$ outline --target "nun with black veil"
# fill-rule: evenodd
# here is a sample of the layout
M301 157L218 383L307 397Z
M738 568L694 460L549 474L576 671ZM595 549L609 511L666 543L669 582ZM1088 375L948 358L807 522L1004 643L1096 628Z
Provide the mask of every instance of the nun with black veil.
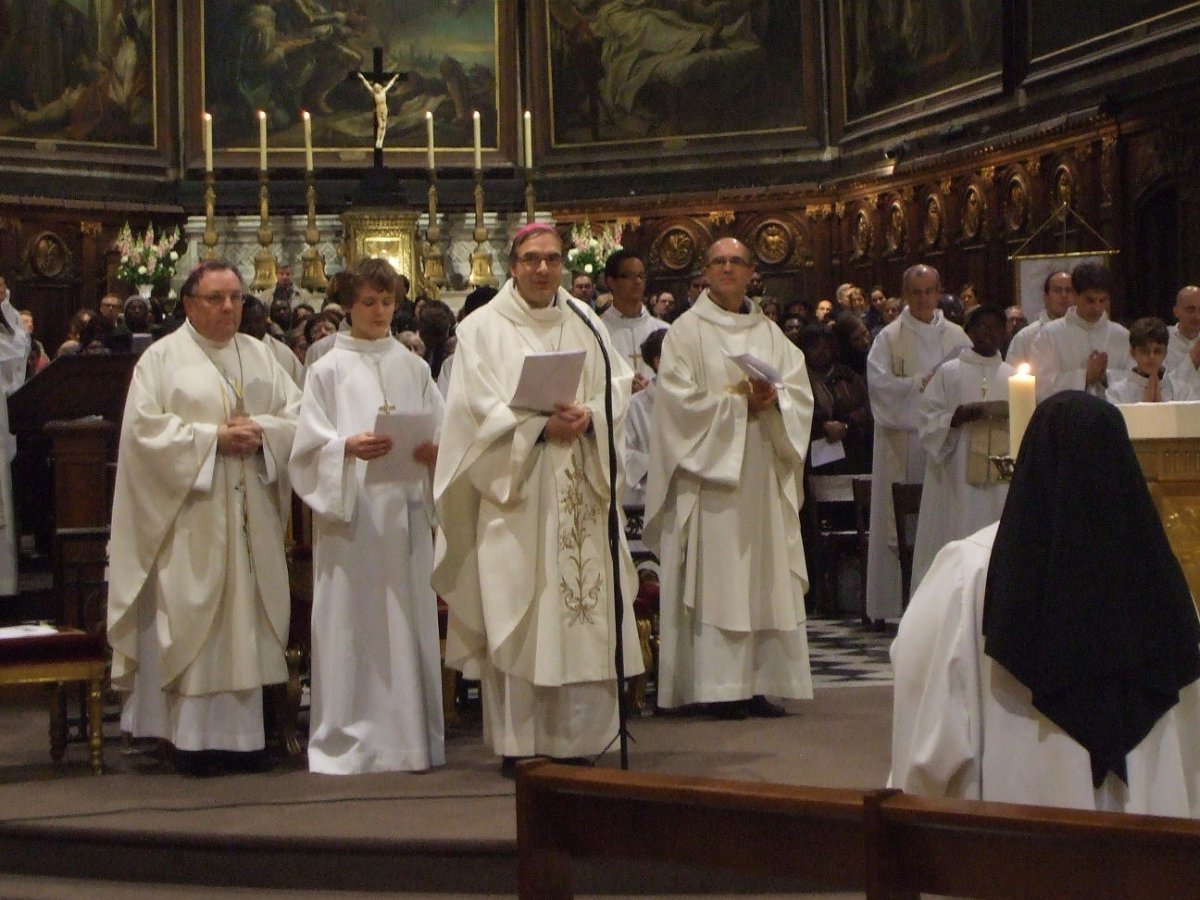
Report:
M1200 623L1180 565L1170 549L1117 407L1082 392L1063 392L1039 405L1026 432L1001 521L943 548L907 607L891 650L895 681L891 786L914 794L1187 817L1200 816Z

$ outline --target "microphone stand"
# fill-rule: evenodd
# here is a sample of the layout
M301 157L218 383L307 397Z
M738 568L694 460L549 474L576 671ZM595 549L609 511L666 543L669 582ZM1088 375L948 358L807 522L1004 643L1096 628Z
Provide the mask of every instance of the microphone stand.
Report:
M565 304L580 318L596 339L605 367L605 398L604 408L607 425L608 440L609 474L608 542L612 567L615 607L614 611L615 647L614 659L617 683L619 729L620 765L622 770L628 770L628 737L627 720L628 714L625 687L625 665L623 641L624 608L620 572L620 525L617 507L617 455L614 428L611 361L604 342L599 332L586 313L570 300L564 300Z

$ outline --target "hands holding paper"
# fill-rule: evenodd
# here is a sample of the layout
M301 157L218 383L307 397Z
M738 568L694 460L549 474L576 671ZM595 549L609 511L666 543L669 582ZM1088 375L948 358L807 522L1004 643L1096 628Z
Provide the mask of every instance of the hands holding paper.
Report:
M344 455L364 460L371 460L384 456L392 449L393 443L391 438L383 435L377 435L371 432L364 432L346 438Z
M555 404L556 412L550 416L544 428L545 437L549 440L557 443L568 444L576 440L586 432L591 423L591 413L586 407L576 404L567 404L559 403Z

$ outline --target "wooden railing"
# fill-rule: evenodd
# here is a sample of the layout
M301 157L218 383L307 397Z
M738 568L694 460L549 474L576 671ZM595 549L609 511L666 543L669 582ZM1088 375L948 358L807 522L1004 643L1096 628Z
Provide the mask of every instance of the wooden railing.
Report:
M1192 820L914 797L891 791L860 792L569 767L545 762L521 764L517 777L518 885L521 898L573 898L573 860L649 861L688 866L733 875L790 877L823 891L863 891L870 900L916 897L919 892L975 897L1179 897L1200 895L1200 822Z

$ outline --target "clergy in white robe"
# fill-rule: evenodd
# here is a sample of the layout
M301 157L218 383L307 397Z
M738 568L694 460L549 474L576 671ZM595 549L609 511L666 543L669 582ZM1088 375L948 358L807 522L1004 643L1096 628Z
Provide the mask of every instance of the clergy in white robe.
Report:
M664 341L652 430L644 541L658 554L661 566L660 601L660 651L657 703L666 708L702 702L721 718L784 714L768 697L811 698L812 692L803 601L808 582L799 518L803 495L803 469L810 436L813 399L803 355L744 293L754 269L749 250L738 240L724 237L709 247L705 268L710 288L673 324ZM746 376L728 354L750 354L780 372L781 384Z
M370 474L397 450L388 437L374 433L377 418L383 413L426 416L429 424L440 426L444 404L425 362L390 336L390 326L395 300L395 273L385 260L367 259L356 266L354 282L347 289L355 316L351 333L338 333L334 348L309 370L290 465L293 488L314 512L311 708L308 753L309 771L336 774L425 769L445 763L437 603L430 581L433 557L432 499L429 472L418 466L402 481ZM422 452L436 454L436 446L428 442Z
M1059 320L1045 324L1033 341L1031 360L1039 403L1060 390L1082 390L1098 397L1104 397L1107 390L1124 378L1128 370L1129 334L1125 327L1110 320L1108 316L1113 281L1108 269L1100 264L1084 263L1072 270L1072 281L1076 295L1076 304Z
M284 655L290 615L290 597L282 536L292 496L286 466L293 440L300 393L261 341L237 333L244 286L233 266L216 260L198 265L180 290L188 322L144 351L134 371L123 416L109 551L108 639L113 649L112 677L117 688L132 692L123 709L122 726L136 736L164 737L182 751L256 751L264 747L261 688L288 678Z
M918 433L927 458L913 557L912 585L918 585L940 549L951 541L958 540L999 519L1007 494L1007 482L999 482L986 459L988 433L996 442L993 453L1007 452L1007 420L985 421L986 403L1008 400L1008 379L1016 370L1001 359L998 349L1004 333L1004 313L997 308L980 306L968 313L965 328L974 345L964 350L958 358L941 365L922 393L918 405ZM973 455L975 466L968 471Z
M11 476L11 463L16 451L16 442L9 429L7 398L24 383L31 342L30 336L22 325L18 312L12 305L4 278L0 276L0 316L4 317L0 329L0 387L3 391L0 412L0 597L18 594L18 547L19 537L15 520Z
M1200 816L1200 627L1184 576L1166 540L1118 411L1102 400L1077 392L1062 392L1039 406L1026 433L1002 520L944 548L913 595L891 649L895 686L890 786L921 795L1189 817Z
M1168 352L1165 364L1168 372L1177 374L1177 379L1192 389L1200 390L1200 287L1189 285L1180 289L1177 294L1174 309L1176 323L1169 328Z
M955 356L971 343L961 328L945 318L937 307L941 276L929 266L915 266L905 271L902 288L907 308L879 333L872 345L867 358L867 381L875 427L874 435L866 601L868 616L874 619L898 618L902 611L902 584L891 486L893 482L923 482L927 459L917 431L919 420L918 409L921 392L939 366Z
M607 329L613 346L635 373L633 388L634 395L654 378L654 371L642 357L641 346L651 333L669 328L667 323L653 316L643 303L646 285L646 268L641 256L632 250L622 249L614 252L605 264L606 281L612 293L612 302L600 317Z
M485 738L509 766L511 758L539 754L563 759L601 753L618 732L613 565L607 545L607 512L612 495L609 462L609 428L604 412L606 388L611 384L614 438L620 448L632 372L612 349L600 320L561 289L562 242L552 227L534 223L517 232L509 258L513 276L493 300L460 326L435 477L435 495L440 526L433 586L449 606L446 664L481 677ZM583 372L573 399L551 413L509 406L527 354L584 350ZM642 665L632 607L637 581L622 529L618 557L624 616L621 637L627 676L641 672ZM602 339L612 360L612 380L608 383L599 348Z
M1005 361L1014 367L1031 362L1031 354L1033 342L1042 327L1048 322L1061 319L1075 302L1075 294L1072 286L1070 273L1066 271L1056 271L1047 275L1043 284L1043 308L1037 319L1023 328L1014 335L1005 353Z

